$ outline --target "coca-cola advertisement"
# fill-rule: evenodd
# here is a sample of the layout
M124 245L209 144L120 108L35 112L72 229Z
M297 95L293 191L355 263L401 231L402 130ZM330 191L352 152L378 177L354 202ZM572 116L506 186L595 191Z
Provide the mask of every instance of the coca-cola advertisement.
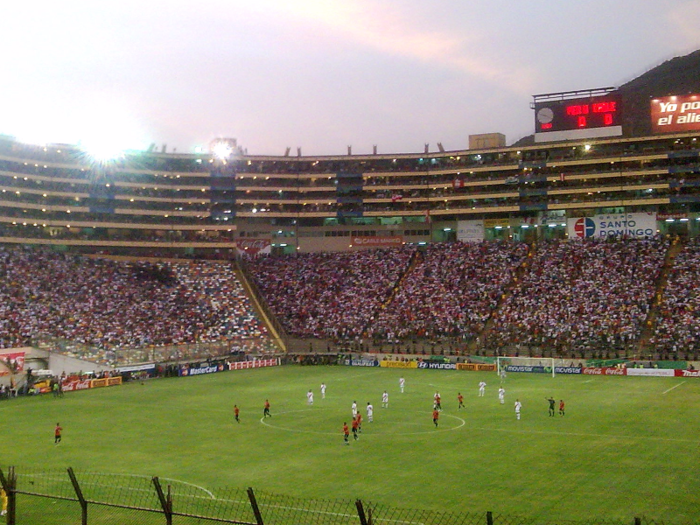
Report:
M271 254L271 239L265 239L243 238L236 241L236 248L240 256L246 254L244 255L254 256L262 254Z
M615 367L587 367L583 369L582 373L586 375L615 375L620 376L627 375L626 372L627 369L622 367L619 368Z
M5 353L0 355L0 359L7 368L7 370L4 369L0 370L0 375L4 375L15 374L23 371L24 367L25 356L25 352L12 352L10 353Z

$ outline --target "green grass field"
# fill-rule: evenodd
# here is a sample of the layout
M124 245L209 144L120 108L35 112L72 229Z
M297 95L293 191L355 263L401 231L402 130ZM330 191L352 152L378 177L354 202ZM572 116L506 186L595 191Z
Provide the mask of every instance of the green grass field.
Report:
M493 512L557 519L622 518L645 516L673 522L696 521L699 502L697 463L700 441L700 383L697 379L567 376L510 373L505 382L506 404L500 406L497 396L499 381L495 373L370 368L291 366L214 374L207 376L153 380L100 390L67 393L62 400L47 396L0 402L2 464L37 469L59 469L153 476L179 480L212 490L218 487L247 487L305 498L358 498L391 506L467 512ZM352 400L363 410L369 400L375 407L374 423L364 422L361 438L345 447L340 430L344 421L350 421ZM567 401L566 417L549 417L546 396ZM443 407L438 430L432 424L432 396L437 389L442 395ZM53 445L53 427L58 421L65 430L62 445ZM260 422L265 398L271 401L272 418ZM517 422L512 405L517 397L523 404L522 419ZM390 408L381 409L381 394L386 389L390 395ZM485 398L476 396L480 380L488 382ZM464 394L466 409L457 410L457 392ZM234 422L233 403L241 408L241 424ZM306 391L314 389L315 405L307 406ZM402 374L406 380L406 392L401 395L398 384ZM328 384L326 399L320 399L320 383Z

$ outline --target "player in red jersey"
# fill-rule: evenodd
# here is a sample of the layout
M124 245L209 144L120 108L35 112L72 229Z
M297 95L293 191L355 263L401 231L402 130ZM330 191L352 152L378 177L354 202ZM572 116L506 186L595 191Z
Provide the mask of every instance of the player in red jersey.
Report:
M362 417L360 412L358 412L356 418L356 419L358 426L358 432L361 433L362 433Z
M438 427L439 411L437 408L433 410L433 420L435 427Z
M356 417L352 422L352 431L354 440L358 440L358 420Z
M263 414L264 418L269 417L271 417L270 410L270 404L268 400L266 399L264 407L264 410Z
M240 409L239 411L239 407L236 406L238 405L234 405L234 411L235 419L239 424L240 422L239 415Z
M559 412L560 416L564 416L565 414L565 402L562 400L560 400L559 405Z
M346 445L349 445L349 430L348 426L346 422L345 421L343 427L344 441Z
M460 393L459 392L457 398L459 403L458 405L458 409L464 408L465 407L463 403L463 395Z
M59 444L61 442L62 436L62 430L63 430L59 423L57 423L54 431L55 439L55 444Z

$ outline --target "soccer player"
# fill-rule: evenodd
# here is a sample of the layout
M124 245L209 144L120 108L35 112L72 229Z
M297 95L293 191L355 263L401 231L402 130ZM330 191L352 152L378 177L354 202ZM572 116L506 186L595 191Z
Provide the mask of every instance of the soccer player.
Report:
M352 420L352 431L354 440L358 440L358 422L357 418Z
M313 394L312 390L309 390L307 394L307 404L309 405L313 405Z
M405 381L405 380L402 376L399 380L399 384L401 393L404 393Z
M560 416L564 416L565 414L565 402L562 400L560 400L559 405L559 412Z
M234 413L235 419L239 424L240 422L239 415L240 411L238 406L237 408L237 405L234 405Z
M522 405L517 398L514 406L517 421L518 420L520 420L521 409Z
M556 400L552 397L548 398L546 398L549 403L549 416L552 417L555 415L555 406Z
M351 408L352 408L352 413L353 419L355 418L358 412L357 409L357 405L356 401L353 401Z
M349 445L349 429L347 423L348 422L344 422L343 429L344 439L344 443L347 445Z
M433 412L432 417L433 415L433 422L436 428L437 426L438 428L439 410L435 409L434 409Z
M382 408L388 408L389 399L389 395L387 391L385 390L382 395Z
M486 394L485 393L486 382L482 381L479 384L479 397L482 397Z
M500 374L500 380L502 384L505 381L506 377L506 371L505 367L501 367Z
M369 401L366 408L368 421L371 422L369 423L373 422L373 407Z
M434 407L439 411L441 411L441 397L439 393L439 392L436 391L434 395Z
M505 393L505 389L501 386L498 391L498 396L500 404L504 404Z
M356 418L356 419L358 423L358 432L361 433L362 433L362 417L360 412L358 412Z
M322 383L320 389L321 389L322 399L325 399L326 387L325 383Z
M266 399L264 406L264 410L263 414L264 418L269 417L271 417L270 410L270 404L268 400Z
M59 423L57 423L54 431L55 439L54 443L58 445L61 441L62 437L62 430L63 430Z
M458 402L458 409L464 408L465 406L463 403L463 395L460 393L459 392L457 396Z

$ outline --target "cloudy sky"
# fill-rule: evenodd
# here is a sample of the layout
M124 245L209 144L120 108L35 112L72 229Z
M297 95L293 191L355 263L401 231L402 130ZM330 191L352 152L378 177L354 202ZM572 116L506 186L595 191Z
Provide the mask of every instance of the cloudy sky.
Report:
M553 1L549 0L253 0L173 0L25 1L4 5L0 22L0 43L4 52L0 66L0 132L28 142L86 143L108 141L130 149L167 143L169 151L188 152L218 136L237 138L250 154L282 154L286 147L301 147L303 154L345 154L350 144L354 153L370 153L375 143L380 153L419 152L429 142L433 151L439 141L449 150L467 148L469 134L503 132L509 144L533 131L533 116L529 106L533 94L619 85L668 59L700 48L700 0Z

